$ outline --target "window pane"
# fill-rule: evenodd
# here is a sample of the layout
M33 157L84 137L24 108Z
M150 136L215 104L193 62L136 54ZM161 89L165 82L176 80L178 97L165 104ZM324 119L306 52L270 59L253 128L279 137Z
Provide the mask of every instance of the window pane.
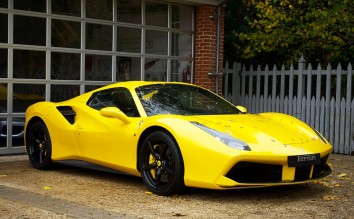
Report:
M37 79L45 79L45 70L46 56L44 51L39 51L19 50L14 50L13 67L13 73L15 78Z
M133 28L121 27L117 27L117 51L122 52L129 52L140 53L141 51L141 29Z
M117 81L140 80L141 80L141 58L139 57L117 57L117 70L116 75Z
M52 52L51 55L51 79L58 80L80 80L80 55L81 54Z
M145 76L144 80L149 81L166 81L167 79L166 75L167 73L167 60L162 59L158 59L146 58L145 61Z
M6 14L0 14L0 43L7 43L8 41L8 15Z
M113 20L113 9L112 0L86 0L86 17L89 18L99 19L108 20Z
M190 6L184 6L186 5L181 6L177 6L173 5L172 8L172 22L171 27L174 28L188 30L192 31L192 27L193 15L194 8Z
M85 88L85 92L88 92L99 88L103 86L104 85L86 85Z
M145 51L147 53L154 54L167 55L167 38L168 34L167 32L159 31L147 30L146 32Z
M52 10L53 14L59 14L72 16L76 16L80 17L81 15L81 0L64 0L66 1L60 0L52 0Z
M0 114L3 113L7 113L7 84L1 84L0 82ZM0 117L0 147L6 147L7 143L7 138L6 140L7 132L7 125L8 123L6 118L2 117Z
M111 81L112 79L112 58L111 56L99 55L86 55L85 72L85 80L94 81Z
M130 92L127 88L111 88L113 89L108 89L100 91L95 93L92 99L86 104L90 107L97 110L100 110L105 107L118 107L123 113L129 117L138 117L139 115L138 111L135 104L132 96Z
M0 147L7 147L7 123L8 125L7 119L6 117L0 117Z
M186 61L172 60L171 63L171 81L186 82L190 83L191 81L191 63L190 61Z
M117 21L121 22L125 22L132 23L141 24L142 22L141 16L142 18L141 11L141 0L131 0L129 1L117 1Z
M146 2L146 24L149 25L156 26L167 27L168 23L168 6L169 5L160 3L152 2Z
M14 112L25 112L28 107L33 104L40 101L44 101L45 99L45 85L33 84L14 84L13 87L13 108Z
M13 118L11 122L12 128L12 145L13 147L24 146L24 128L25 118L23 117L19 118Z
M0 49L0 78L7 78L7 68L8 70L7 65L7 49Z
M58 102L67 100L79 95L80 93L80 86L78 85L51 85L51 101L54 102Z
M172 43L171 44L171 55L176 56L192 57L192 35L190 34L172 33L171 36Z
M52 22L52 37L51 42L52 40L52 46L57 47L59 47L80 48L80 44L81 28L80 22L57 20L53 19Z
M24 16L15 15L14 18L14 43L18 44L39 45L45 46L46 40L46 20L45 18L41 18Z
M14 9L24 10L40 12L46 12L46 0L15 0L14 3Z
M4 0L6 1L3 0L1 1L0 2L0 8L8 8L8 1Z
M86 23L86 32L87 30L86 37L86 48L89 49L101 50L112 51L112 26L107 25L93 24L88 23L87 25Z
M0 84L0 113L6 113L7 111L7 84Z

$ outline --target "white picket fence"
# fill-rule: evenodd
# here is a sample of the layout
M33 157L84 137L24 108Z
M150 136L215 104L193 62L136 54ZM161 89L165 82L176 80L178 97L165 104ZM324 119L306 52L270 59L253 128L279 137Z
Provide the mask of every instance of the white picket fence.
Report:
M311 64L306 65L305 61L302 57L299 62L297 71L292 65L288 71L283 65L279 71L275 65L271 71L267 65L262 71L259 65L255 71L252 66L248 70L239 63L233 63L233 68L229 70L229 64L226 63L224 69L224 97L228 100L236 105L241 105L246 107L250 113L271 112L278 112L292 115L305 122L323 134L330 142L333 146L333 153L354 155L354 124L353 71L350 63L344 71L340 64L333 70L329 64L325 70L319 64L317 69L313 69Z

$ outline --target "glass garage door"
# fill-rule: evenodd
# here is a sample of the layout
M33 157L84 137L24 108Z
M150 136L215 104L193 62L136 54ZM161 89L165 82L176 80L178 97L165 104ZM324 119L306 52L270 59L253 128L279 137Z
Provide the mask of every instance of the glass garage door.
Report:
M191 82L191 71L193 63L194 17L194 10L192 6L170 3L163 1L130 0L1 0L0 6L0 154L24 153L23 131L25 111L28 106L39 101L63 101L88 91L117 81L138 80L165 81L182 81Z

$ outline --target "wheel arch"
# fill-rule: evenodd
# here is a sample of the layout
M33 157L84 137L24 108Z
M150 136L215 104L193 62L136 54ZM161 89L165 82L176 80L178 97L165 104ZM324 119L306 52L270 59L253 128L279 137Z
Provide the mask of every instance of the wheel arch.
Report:
M139 172L141 172L140 167L139 169L140 164L139 155L142 145L144 141L147 137L150 134L156 131L162 131L169 135L173 140L176 144L179 152L180 153L183 165L183 173L184 171L184 160L182 155L181 150L177 141L170 131L160 126L152 126L143 131L143 132L140 136L136 153L137 160L136 167Z
M25 148L29 158L30 163L35 169L44 170L50 169L52 165L52 158L51 160L52 153L52 149L50 137L49 132L46 125L42 119L38 116L34 116L26 123L25 138Z
M34 123L40 121L44 123L43 119L38 116L35 116L31 118L27 123L25 127L25 137L24 141L25 139L25 145L26 143L26 138L28 130L28 127L32 126Z

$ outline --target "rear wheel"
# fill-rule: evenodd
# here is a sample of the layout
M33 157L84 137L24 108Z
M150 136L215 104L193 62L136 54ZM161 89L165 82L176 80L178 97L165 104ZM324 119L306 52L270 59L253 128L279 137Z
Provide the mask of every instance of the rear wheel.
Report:
M37 121L30 126L26 134L26 148L29 158L30 162L34 168L43 170L51 167L51 153L52 151L50 135L46 126L42 121Z
M144 141L139 155L140 167L142 178L147 187L155 194L167 196L175 194L181 191L184 186L184 167L182 157L177 144L171 136L165 132L161 131L155 131L148 136Z

